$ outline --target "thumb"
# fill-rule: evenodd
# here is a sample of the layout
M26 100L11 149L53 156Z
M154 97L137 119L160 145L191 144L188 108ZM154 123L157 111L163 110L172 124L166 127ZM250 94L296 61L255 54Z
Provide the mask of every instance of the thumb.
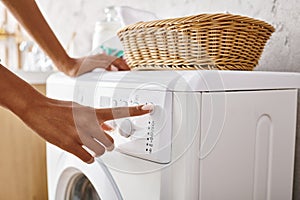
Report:
M82 160L82 161L88 163L86 164L90 164L94 162L94 157L85 150L82 146L78 145L76 145L76 149L75 147L72 151L69 152L73 154Z

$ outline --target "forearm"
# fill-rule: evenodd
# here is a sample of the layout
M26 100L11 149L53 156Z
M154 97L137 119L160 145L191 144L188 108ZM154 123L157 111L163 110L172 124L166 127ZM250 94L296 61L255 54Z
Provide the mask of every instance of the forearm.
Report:
M22 118L22 115L26 114L27 111L30 106L32 107L37 102L45 97L35 90L34 88L1 65L0 66L0 106L1 106L5 107L10 110L17 115Z
M15 17L22 25L26 30L35 40L39 45L46 53L52 60L60 71L66 72L65 65L66 67L66 63L70 63L72 60L68 55L58 40L46 21L40 11L35 1L33 0L4 0L2 1Z

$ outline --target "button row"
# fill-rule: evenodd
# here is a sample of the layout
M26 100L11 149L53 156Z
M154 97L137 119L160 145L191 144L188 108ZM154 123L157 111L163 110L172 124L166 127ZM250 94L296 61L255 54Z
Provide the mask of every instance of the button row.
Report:
M127 101L122 101L118 102L117 100L112 100L112 107L123 106L125 107L129 105ZM141 104L138 102L134 102L129 106L137 106ZM153 104L154 105L152 102L149 104ZM146 105L148 104L147 102Z

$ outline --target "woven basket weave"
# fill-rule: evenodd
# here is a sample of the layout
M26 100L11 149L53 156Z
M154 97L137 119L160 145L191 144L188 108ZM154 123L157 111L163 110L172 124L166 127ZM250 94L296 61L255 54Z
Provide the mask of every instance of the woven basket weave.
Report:
M130 25L119 31L118 35L123 45L127 62L132 69L144 69L148 70L155 69L209 69L232 70L252 70L257 64L266 43L269 38L274 31L272 26L262 21L243 16L228 14L201 14L194 16L146 22L142 22Z

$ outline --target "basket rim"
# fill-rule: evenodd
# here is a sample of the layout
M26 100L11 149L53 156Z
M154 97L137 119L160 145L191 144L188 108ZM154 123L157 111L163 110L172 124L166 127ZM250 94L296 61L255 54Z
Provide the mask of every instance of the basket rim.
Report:
M139 22L132 24L126 26L119 30L117 34L119 36L124 32L131 30L139 29L144 28L158 27L169 26L173 26L192 23L198 22L199 23L207 21L214 21L219 22L232 21L248 23L259 25L267 29L272 32L274 32L275 28L271 25L268 23L258 19L251 18L251 17L234 14L224 13L217 13L213 14L203 13L203 14L181 17L166 19L156 20L144 22Z

